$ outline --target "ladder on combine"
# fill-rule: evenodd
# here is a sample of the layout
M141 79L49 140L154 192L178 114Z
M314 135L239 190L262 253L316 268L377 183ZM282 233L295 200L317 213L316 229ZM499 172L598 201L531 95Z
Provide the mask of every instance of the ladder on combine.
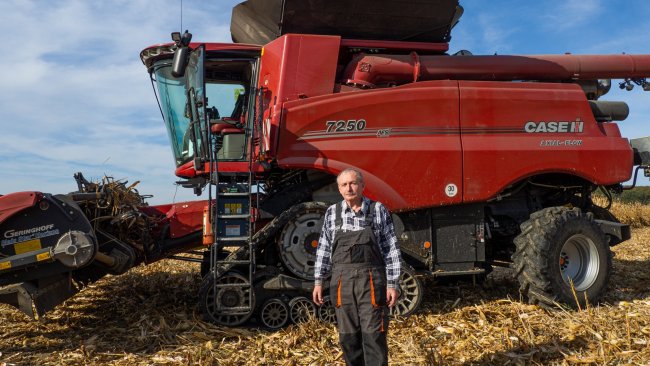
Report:
M253 213L254 199L254 190L258 186L254 180L252 157L253 128L244 128L245 146L244 159L239 160L240 166L246 166L248 170L222 172L219 168L220 163L218 152L226 135L213 133L212 138L213 143L210 155L212 160L209 184L209 202L212 231L214 239L210 247L210 271L208 276L212 283L204 299L206 314L217 324L235 326L243 323L251 316L255 306L255 298L253 284L253 278L255 267L255 249L253 240L254 226Z

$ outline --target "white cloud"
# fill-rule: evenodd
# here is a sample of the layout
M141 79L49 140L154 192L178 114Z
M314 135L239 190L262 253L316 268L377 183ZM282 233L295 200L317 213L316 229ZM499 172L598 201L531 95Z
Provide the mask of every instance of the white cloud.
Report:
M478 25L480 26L482 37L481 47L491 53L495 52L502 53L507 53L512 51L512 43L511 39L513 34L517 32L517 27L507 27L507 25L500 22L501 17L494 14L481 14L478 18Z
M545 24L545 28L553 32L560 33L572 28L579 27L592 20L602 12L604 8L601 0L557 0L559 1L550 2L546 11L542 18Z

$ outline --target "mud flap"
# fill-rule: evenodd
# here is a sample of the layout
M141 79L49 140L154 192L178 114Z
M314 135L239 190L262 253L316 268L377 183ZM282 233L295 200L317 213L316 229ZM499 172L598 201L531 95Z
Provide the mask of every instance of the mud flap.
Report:
M0 303L5 303L15 307L19 310L33 319L41 318L47 312L77 293L78 289L73 284L68 276L58 276L53 280L49 280L36 284L32 282L27 282L6 286L0 289Z
M600 228L606 235L608 239L610 247L627 240L631 239L631 231L629 225L611 221L603 220L593 220L598 224Z

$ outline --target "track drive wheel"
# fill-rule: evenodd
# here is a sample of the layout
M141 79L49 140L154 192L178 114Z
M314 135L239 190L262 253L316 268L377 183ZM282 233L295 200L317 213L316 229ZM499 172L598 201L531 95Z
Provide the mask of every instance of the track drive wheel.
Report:
M211 272L206 275L203 280L199 292L199 306L206 320L219 325L230 326L237 326L242 324L250 318L253 312L255 305L255 298L253 289L248 280L244 275L234 271L230 271L218 278L215 285L214 277Z
M307 322L310 317L316 317L316 308L313 302L307 298L301 296L292 299L289 303L290 312L290 316L293 323L297 324Z
M394 307L390 308L390 315L408 316L415 312L420 306L423 296L423 287L420 280L416 276L415 270L403 262L401 268L401 273L399 282L401 294L397 302Z
M262 307L260 311L260 320L265 327L272 329L277 329L281 328L286 325L289 319L289 308L287 304L282 300L277 298L273 298L266 301Z
M516 251L512 258L515 266L515 274L520 284L520 291L531 304L538 304L545 307L553 307L556 302L582 307L589 303L596 303L607 287L612 267L612 255L605 236L591 214L585 214L579 208L551 207L533 213L530 219L521 225L522 233L515 239Z
M317 313L319 320L328 323L333 324L337 324L335 309L334 305L333 305L329 296L324 296L324 303L318 308Z
M296 276L302 279L309 280L314 280L314 268L316 260L316 252L321 229L323 224L323 219L328 206L323 203L311 202L294 207L298 211L294 214L294 218L287 223L280 234L278 244L280 257L282 262L289 271Z

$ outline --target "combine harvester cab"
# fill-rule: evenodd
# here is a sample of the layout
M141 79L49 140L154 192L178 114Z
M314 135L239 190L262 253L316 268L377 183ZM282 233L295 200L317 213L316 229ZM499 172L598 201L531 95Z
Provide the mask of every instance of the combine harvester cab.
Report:
M158 98L176 158L176 174L198 192L206 190L210 200L205 214L204 243L211 249L204 262L200 306L210 321L234 327L253 316L272 329L314 313L331 320L331 303L317 310L308 298L312 286L317 242L326 206L340 200L335 181L336 174L349 166L363 171L367 195L391 209L404 260L403 295L393 313L406 316L417 309L424 294L420 278L483 278L495 266L512 267L528 302L550 307L562 304L577 306L596 302L606 289L611 269L610 247L630 238L630 229L592 201L592 193L600 188L609 199L631 178L635 165L648 173L647 138L631 143L621 135L616 123L628 117L627 103L598 100L611 88L611 79L621 79L624 87L635 83L649 90L645 77L650 75L650 55L586 55L474 56L469 52L447 55L450 32L464 11L457 1L432 1L428 4L392 1L355 2L354 7L343 1L248 1L234 7L231 30L234 41L265 45L192 43L190 33L172 35L174 43L149 47L140 54L155 83Z

